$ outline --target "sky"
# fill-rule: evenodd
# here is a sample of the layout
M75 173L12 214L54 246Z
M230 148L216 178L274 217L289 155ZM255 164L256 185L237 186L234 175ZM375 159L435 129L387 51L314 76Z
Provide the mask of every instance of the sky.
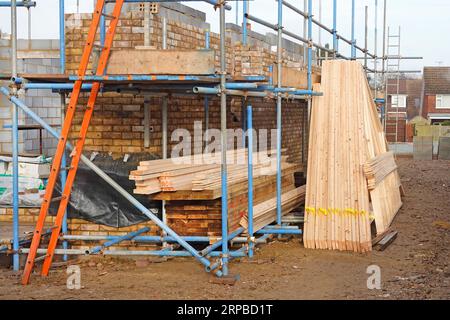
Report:
M401 27L401 55L406 56L423 56L424 60L402 60L401 65L401 70L422 70L423 66L434 66L439 65L450 66L450 41L444 41L450 33L450 20L448 15L450 11L450 0L387 0L387 24L391 30L391 34L396 35ZM32 38L41 39L55 39L59 37L58 10L58 0L35 0L37 4L36 8L32 8ZM356 38L359 46L364 47L365 6L369 6L369 17L368 21L369 29L369 50L374 53L375 41L375 0L356 0ZM252 0L250 4L250 14L272 23L277 23L277 2L273 0ZM345 37L351 39L351 6L352 0L338 0L338 6L337 31ZM210 4L199 2L186 2L185 4L205 12L212 31L217 32L219 28L219 15ZM283 15L283 24L286 29L292 32L297 32L303 35L303 18L285 7ZM333 0L313 0L313 15L319 21L319 4L322 3L322 22L332 28L332 8ZM65 0L66 12L77 12L77 3L79 12L92 12L93 0ZM27 38L27 10L23 8L18 8L18 30L20 38ZM383 0L378 0L378 54L381 55L382 47L383 15ZM10 8L0 8L0 31L10 33ZM227 22L236 22L236 7L238 6L239 18L238 22L242 24L242 2L229 1L233 9L227 12ZM325 31L321 31L321 44L332 43L332 37ZM264 33L271 30L251 22L253 30ZM304 0L285 0L303 10ZM342 43L339 50L345 55L350 56L350 47ZM319 34L315 26L314 35L314 41L319 43ZM391 54L394 54L396 49L392 49Z

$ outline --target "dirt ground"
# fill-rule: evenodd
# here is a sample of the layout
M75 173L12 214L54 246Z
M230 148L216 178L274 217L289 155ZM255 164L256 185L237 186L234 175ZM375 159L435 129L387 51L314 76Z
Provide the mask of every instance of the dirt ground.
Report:
M392 226L400 233L392 245L382 252L374 251L370 254L360 254L325 251L305 250L297 238L287 242L274 242L260 247L253 262L245 259L231 263L230 268L231 273L240 275L240 280L233 286L210 283L211 276L193 259L178 258L163 262L150 261L147 266L137 266L134 261L120 260L105 257L89 261L76 262L81 266L81 290L70 290L66 288L66 267L54 268L48 278L33 275L31 285L24 287L19 284L20 276L8 270L0 270L0 299L450 299L449 241L450 237L450 161L414 161L410 159L399 159L400 172L406 192L404 203ZM366 270L369 265L377 265L381 268L382 290L368 290L366 284L368 276Z

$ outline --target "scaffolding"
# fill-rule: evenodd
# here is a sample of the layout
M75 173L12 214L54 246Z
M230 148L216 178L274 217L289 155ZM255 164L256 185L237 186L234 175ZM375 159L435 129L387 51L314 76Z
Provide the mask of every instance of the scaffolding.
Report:
M24 242L19 238L18 152L18 110L20 109L57 139L61 139L61 134L42 119L17 97L18 90L51 89L61 93L61 108L65 107L65 96L77 86L83 91L92 90L94 86L101 86L103 92L111 91L132 92L136 93L162 91L204 96L206 110L209 96L220 96L221 150L221 172L222 234L219 240L204 236L180 236L169 227L163 213L162 220L143 205L85 156L81 153L80 160L120 194L131 204L163 230L162 236L144 236L146 228L123 236L78 236L68 234L66 211L63 217L61 226L50 232L58 235L57 239L62 240L62 248L55 249L51 252L37 247L35 253L43 254L39 259L45 259L51 264L52 254L63 255L66 260L68 255L104 254L109 255L147 255L193 257L201 263L207 272L211 272L220 277L229 276L228 263L236 257L253 257L255 244L266 242L269 235L302 235L302 230L297 226L283 224L281 209L281 152L282 104L284 99L307 100L309 117L312 97L322 94L314 91L312 86L313 60L313 48L326 52L331 58L338 59L356 60L358 51L364 54L365 66L369 58L375 61L386 59L369 52L366 44L364 48L358 45L355 36L355 0L352 1L351 39L347 38L337 31L338 1L333 0L333 28L328 27L313 17L313 0L305 0L305 8L301 10L285 0L277 0L277 24L272 24L250 14L249 0L243 0L242 13L242 44L247 45L249 37L247 27L248 19L277 32L277 84L273 86L273 79L262 76L249 76L231 80L226 73L225 44L226 33L225 26L226 11L232 7L222 0L201 0L219 9L220 29L220 73L204 76L190 75L186 76L166 75L86 75L65 76L65 67L64 0L59 0L60 60L60 75L49 76L43 81L40 75L28 75L24 78L17 76L17 7L25 4L14 0L10 2L0 2L0 6L10 6L12 25L11 39L12 45L12 70L9 87L0 87L0 92L10 100L13 106L12 131L13 157L13 237L12 241L13 267L15 271L19 271L19 255L30 253L31 249L21 248ZM277 171L276 182L277 210L276 225L269 225L254 233L253 228L253 165L252 106L244 98L242 106L246 111L246 125L248 132L248 232L243 236L243 227L229 234L228 228L227 191L227 123L226 119L227 96L250 97L264 97L276 100L276 149ZM283 35L292 38L304 44L307 68L307 89L284 87L282 83L282 67ZM128 251L106 250L110 246L131 239L136 242L171 243L179 244L184 250L175 250L169 245L158 251ZM305 20L306 32L303 36L283 28L283 13L286 8L296 13ZM332 49L313 41L313 24L333 36ZM105 19L108 15L105 8L108 3L118 3L112 0L103 0L99 24L100 34L100 45L103 46L107 37ZM101 245L88 250L69 249L69 242L75 240L98 241L107 241ZM165 115L166 122L163 126L163 156L167 157L167 104L166 100ZM63 155L59 169L62 186L66 183L67 166ZM125 0L124 3L161 2L179 2L175 0ZM339 49L340 42L347 44L351 50L350 57L343 55ZM191 243L212 243L199 251L193 247ZM241 248L231 251L228 244L232 242L243 243ZM167 31L163 24L163 43L166 42ZM64 146L71 152L74 148L68 141ZM209 49L209 35L207 31L205 47ZM366 72L377 72L375 63L375 71L366 67ZM23 283L28 283L28 278L24 276Z

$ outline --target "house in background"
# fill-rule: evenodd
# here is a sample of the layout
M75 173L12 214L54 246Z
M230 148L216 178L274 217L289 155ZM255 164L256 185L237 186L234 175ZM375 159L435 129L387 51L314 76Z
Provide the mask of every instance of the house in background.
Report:
M423 117L430 120L432 124L442 122L446 120L450 120L450 67L424 67L424 78L423 101L421 113Z
M388 142L406 142L406 125L408 121L420 114L421 101L422 97L423 81L422 79L400 78L402 79L388 79L387 88L387 108L386 135Z

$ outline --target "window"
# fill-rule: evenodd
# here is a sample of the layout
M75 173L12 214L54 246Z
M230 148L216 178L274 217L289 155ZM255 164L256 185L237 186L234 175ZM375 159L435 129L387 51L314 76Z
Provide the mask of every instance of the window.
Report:
M392 108L406 108L406 105L407 95L393 95L391 96L392 100L392 105L391 103Z
M436 98L436 108L446 109L450 109L450 95L437 95Z

